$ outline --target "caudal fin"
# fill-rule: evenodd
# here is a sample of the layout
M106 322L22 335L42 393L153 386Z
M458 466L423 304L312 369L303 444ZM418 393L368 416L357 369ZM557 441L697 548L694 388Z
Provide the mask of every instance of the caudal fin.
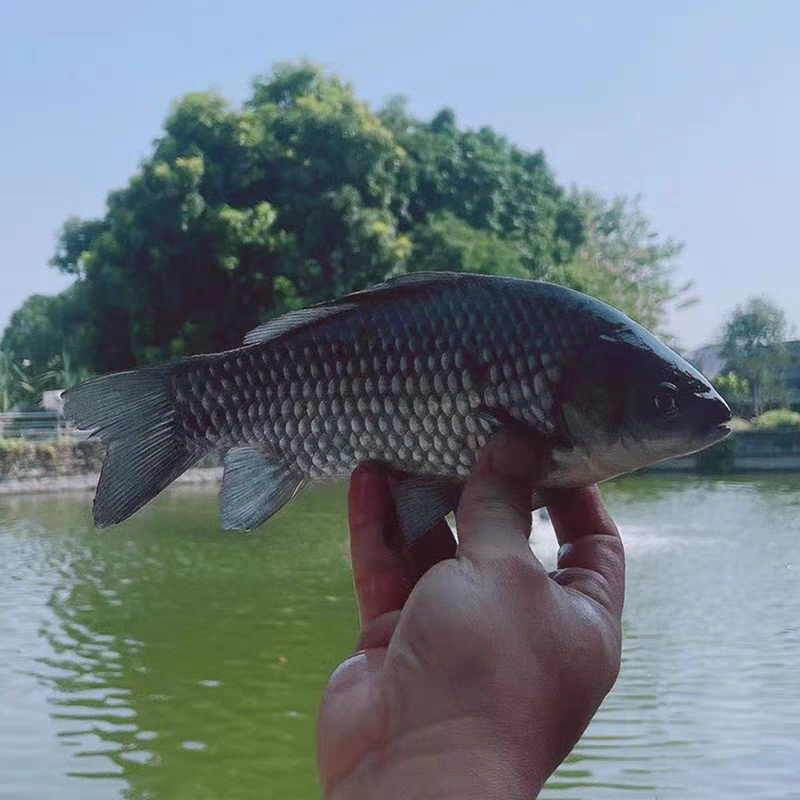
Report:
M199 457L195 449L190 448L182 431L171 400L169 382L169 366L100 376L64 392L64 414L81 430L93 430L103 443L106 453L94 502L93 514L96 527L107 527L127 519L190 467Z

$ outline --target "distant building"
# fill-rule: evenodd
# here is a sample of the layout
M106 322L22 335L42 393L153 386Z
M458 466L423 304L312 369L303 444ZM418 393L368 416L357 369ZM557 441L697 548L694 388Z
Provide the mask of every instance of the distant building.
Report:
M786 342L788 354L787 365L779 372L779 378L786 392L786 404L788 408L800 412L800 340ZM689 357L690 362L708 378L712 380L725 370L724 362L720 356L721 345L717 344L710 344L695 350Z

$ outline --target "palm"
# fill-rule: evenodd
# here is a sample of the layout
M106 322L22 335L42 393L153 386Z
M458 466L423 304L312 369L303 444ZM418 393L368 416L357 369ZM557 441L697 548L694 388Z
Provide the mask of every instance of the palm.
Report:
M385 544L394 532L391 491L384 473L372 466L355 475L350 494L351 554L363 629L356 653L333 674L319 715L318 756L322 782L328 796L377 759L383 764L401 761L410 751L436 751L440 741L457 741L462 750L474 742L478 753L493 747L504 753L521 752L528 761L532 741L550 740L551 747L544 766L525 763L531 781L541 783L570 750L614 680L619 662L619 616L622 601L621 544L611 521L598 510L590 532L561 551L560 570L550 577L529 549L530 513L523 510L515 518L500 518L495 504L464 496L478 511L459 511L461 538L458 554L450 528L441 521L412 553L398 553ZM597 507L596 495L585 489L553 516L563 544L568 541L565 526L576 524L575 513ZM612 560L614 573L605 574ZM599 559L592 568L590 555Z

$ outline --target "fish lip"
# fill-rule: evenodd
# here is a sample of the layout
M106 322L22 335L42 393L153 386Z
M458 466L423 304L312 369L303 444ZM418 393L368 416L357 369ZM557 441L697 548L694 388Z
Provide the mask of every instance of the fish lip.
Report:
M701 449L715 444L725 438L732 432L728 421L712 425L696 432L691 440L693 444Z
M696 452L707 448L718 443L724 439L731 433L731 429L727 423L721 423L696 434L690 441L691 452Z
M726 423L722 423L713 428L710 433L711 441L714 442L720 441L725 438L731 433L731 429L730 425Z

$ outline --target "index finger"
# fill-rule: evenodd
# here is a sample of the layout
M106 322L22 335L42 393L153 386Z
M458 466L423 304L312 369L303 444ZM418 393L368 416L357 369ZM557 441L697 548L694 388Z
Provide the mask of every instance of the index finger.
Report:
M387 544L396 524L393 501L386 473L378 464L368 463L357 468L351 477L348 500L351 558L356 595L360 614L362 631L376 618L388 612L402 608L413 586L413 582L408 563L400 552L394 550Z
M617 617L621 616L624 599L625 573L625 558L623 545L617 527L604 505L597 486L578 489L549 489L543 494L559 543L558 570L553 578L562 585L568 585L595 599Z

